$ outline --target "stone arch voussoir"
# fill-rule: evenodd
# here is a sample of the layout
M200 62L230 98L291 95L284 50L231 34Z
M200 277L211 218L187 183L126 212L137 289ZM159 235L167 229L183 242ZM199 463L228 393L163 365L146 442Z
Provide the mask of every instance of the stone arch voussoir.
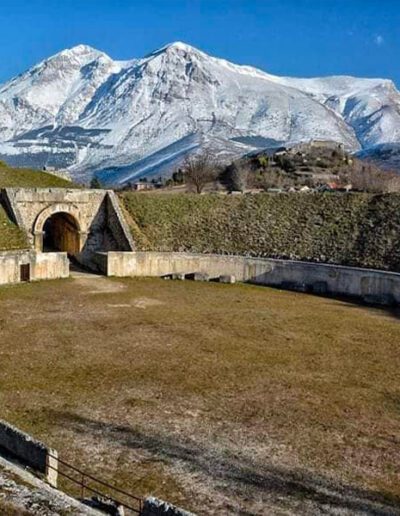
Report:
M58 203L50 206L41 211L36 218L33 229L34 233L38 232L42 232L45 223L48 218L57 213L67 213L72 216L75 220L78 227L80 231L85 231L85 229L82 225L82 221L80 220L80 216L79 209L74 205L69 204L65 203Z

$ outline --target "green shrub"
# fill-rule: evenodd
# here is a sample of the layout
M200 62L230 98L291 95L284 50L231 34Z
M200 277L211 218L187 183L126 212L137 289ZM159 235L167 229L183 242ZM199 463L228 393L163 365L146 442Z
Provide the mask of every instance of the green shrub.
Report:
M258 162L261 167L266 168L268 165L269 164L269 160L267 156L263 155L258 157Z

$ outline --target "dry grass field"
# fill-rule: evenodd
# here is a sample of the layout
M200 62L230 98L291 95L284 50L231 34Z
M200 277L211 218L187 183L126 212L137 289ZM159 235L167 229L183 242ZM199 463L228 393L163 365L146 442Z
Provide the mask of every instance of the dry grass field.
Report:
M247 285L225 285L145 279L119 280L83 276L74 279L0 288L0 415L59 450L61 457L84 469L140 495L153 494L201 514L400 514L400 322L396 314L341 301Z

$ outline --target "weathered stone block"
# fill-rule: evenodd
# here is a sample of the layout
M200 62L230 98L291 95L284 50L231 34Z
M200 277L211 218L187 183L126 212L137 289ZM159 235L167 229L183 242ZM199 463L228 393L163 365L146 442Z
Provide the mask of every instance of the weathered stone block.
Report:
M177 507L173 505L158 499L154 497L147 497L144 502L142 511L141 516L195 516L195 514L184 510Z
M183 273L173 273L171 276L172 279L175 280L185 280L185 274Z
M4 450L10 454L23 464L45 475L48 481L53 487L57 487L58 457L57 452L49 448L45 445L5 421L0 420L0 448Z
M186 280L187 279L190 279L196 281L209 281L209 275L204 273L196 272L194 273L190 273L185 275Z
M219 278L219 282L221 283L230 284L234 284L236 281L236 279L234 275L220 275Z
M108 498L102 497L95 495L90 500L84 501L85 504L95 509L97 509L103 513L113 516L124 516L125 512L123 506L119 504L113 500Z

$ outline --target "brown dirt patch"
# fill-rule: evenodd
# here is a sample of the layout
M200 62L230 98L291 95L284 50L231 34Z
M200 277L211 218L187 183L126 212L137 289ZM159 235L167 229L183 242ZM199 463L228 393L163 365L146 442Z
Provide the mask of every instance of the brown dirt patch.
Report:
M246 285L225 285L141 279L117 280L98 278L89 281L77 279L0 288L0 416L54 446L65 459L143 496L150 493L203 514L348 514L383 513L383 505L395 515L400 498L399 470L400 456L400 327L398 318L393 314L340 301Z

